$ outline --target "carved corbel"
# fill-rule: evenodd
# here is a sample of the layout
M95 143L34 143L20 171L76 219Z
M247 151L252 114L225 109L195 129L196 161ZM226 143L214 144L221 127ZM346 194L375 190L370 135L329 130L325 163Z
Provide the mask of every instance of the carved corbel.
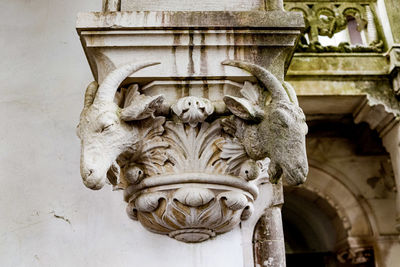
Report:
M241 90L242 97L225 95L222 99L232 114L214 114L214 104L208 99L195 96L188 96L178 99L169 107L171 111L165 116L158 116L164 99L163 95L148 96L141 92L139 86L134 84L125 89L119 87L123 80L133 72L157 63L127 64L111 72L99 87L94 82L88 88L78 130L82 148L81 163L81 173L85 185L92 189L100 189L107 179L117 189L122 189L127 203L127 212L131 219L138 220L150 231L169 236L183 242L200 242L231 230L241 222L249 219L254 211L254 203L259 195L259 187L269 179L276 183L282 176L288 184L304 183L308 170L305 148L305 135L307 131L304 114L299 107L293 90L287 85L283 85L266 69L250 63L235 61L224 61L224 65L242 68L254 75L260 82L255 84L246 81Z

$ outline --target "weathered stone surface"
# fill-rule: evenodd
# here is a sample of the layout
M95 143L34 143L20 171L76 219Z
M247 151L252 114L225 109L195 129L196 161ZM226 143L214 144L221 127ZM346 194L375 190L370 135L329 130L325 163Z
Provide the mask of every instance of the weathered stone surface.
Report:
M266 210L265 214L261 217L256 226L254 230L254 246L255 262L255 266L272 267L279 267L286 266L285 255L285 249L284 238L282 228L281 208L277 205Z
M202 27L211 29L224 27L232 29L238 27L245 29L251 29L263 27L271 29L300 29L304 27L304 22L302 14L297 12L269 11L270 12L260 11L194 11L190 12L180 11L126 11L122 12L109 12L105 13L99 12L79 13L77 19L76 27L78 31L98 28L102 29L141 28L152 28L156 27L165 28L181 28L185 29L193 27L198 28Z
M240 61L224 61L225 65L237 66L248 70L261 82L258 86L246 81L240 93L246 98L226 96L222 99L236 118L215 117L209 122L205 120L214 113L214 106L210 100L193 96L178 99L175 104L165 107L175 114L171 117L167 111L164 116L154 117L160 110L165 95L149 96L141 93L136 83L127 88L119 88L120 83L133 72L158 63L131 63L120 67L108 74L99 87L95 81L88 86L78 131L81 142L81 173L85 185L92 189L100 189L108 179L115 189L124 189L128 215L133 219L138 220L150 231L170 236L184 242L202 242L220 233L230 231L242 221L250 218L254 210L253 203L259 193L258 186L268 177L276 183L282 175L287 182L296 184L304 182L308 171L304 141L306 130L305 119L293 91L284 88L275 76L260 66ZM266 94L271 94L271 102L266 102ZM252 139L258 133L258 139ZM246 120L253 121L249 125ZM230 123L232 119L237 123Z
M148 1L128 0L103 0L103 12L112 11L142 11L140 10L149 11L159 11L163 10L174 11L196 11L200 10L204 11L227 10L233 11L254 10L283 10L283 0L267 0L269 1L253 0L248 1L240 0L226 0L218 1L204 0L200 2L193 0L182 0L184 1L171 0L167 1L163 0Z
M221 1L207 0L200 1L192 0L167 0L169 1L161 0L146 1L134 0L121 0L121 11L158 11L162 10L177 11L196 11L200 10L205 11L209 11L228 10L233 11L256 10L265 10L265 5L264 1L260 0L219 0Z
M370 52L383 52L384 48L384 43L378 34L377 27L373 10L374 6L370 4L366 4L362 5L356 2L337 2L333 3L329 2L313 1L287 1L284 8L290 11L303 12L306 22L306 30L300 40L297 50L299 52L332 52L347 53ZM326 36L330 38L330 42L334 41L333 37L339 33L346 38L336 45L323 45L320 37Z

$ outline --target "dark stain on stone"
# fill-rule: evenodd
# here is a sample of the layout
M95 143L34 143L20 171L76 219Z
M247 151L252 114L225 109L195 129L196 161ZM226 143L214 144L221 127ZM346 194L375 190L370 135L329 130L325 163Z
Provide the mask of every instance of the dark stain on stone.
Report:
M203 80L203 97L205 98L209 98L209 87L208 82L206 78L201 79Z
M53 211L51 212L55 218L63 220L69 224L71 224L70 220L66 218L63 216L58 215Z
M164 25L165 25L165 13L163 12L161 12L161 24Z
M180 83L175 87L176 89L176 93L178 97L179 98L183 97L183 87L182 83Z
M189 41L188 60L189 60L188 67L188 76L193 76L194 72L194 63L193 58L194 40L194 35L192 30L189 30Z
M227 31L226 34L226 59L229 59L229 52L231 48L231 33Z
M204 32L200 34L201 36L200 56L200 71L201 75L207 75L207 58L206 51L205 38L205 34Z
M117 10L117 11L121 11L121 2L123 1L119 0L117 3L117 8L116 6Z
M171 50L173 51L171 51L173 55L174 60L173 65L173 73L176 75L178 75L177 64L177 58L176 51L180 43L181 34L177 33L174 33L173 36L173 44Z
M237 45L237 37L234 31L233 30L233 35L234 51L234 59L237 60L238 58L239 51L239 47Z
M367 179L367 184L373 189L375 188L380 179L379 177L372 177Z
M190 83L189 80L185 80L185 82L183 88L183 97L189 96Z
M144 19L144 23L148 24L147 23L149 13L148 12L144 12L143 15Z

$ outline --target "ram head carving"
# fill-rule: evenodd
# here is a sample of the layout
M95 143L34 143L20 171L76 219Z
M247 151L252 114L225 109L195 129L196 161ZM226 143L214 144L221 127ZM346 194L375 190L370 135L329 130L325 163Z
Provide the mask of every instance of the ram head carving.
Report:
M265 88L270 94L270 102L266 101L267 98L265 92L260 87L257 91L255 86L251 86L247 81L241 91L244 98L226 95L224 101L228 109L235 115L224 120L224 128L226 132L230 133L237 138L244 147L247 154L252 160L261 160L267 157L271 160L269 167L269 176L272 181L276 181L283 176L286 183L293 185L300 184L304 182L308 173L308 166L305 143L305 136L308 130L305 120L305 116L298 104L297 98L292 87L288 84L284 87L278 79L271 73L267 70L257 65L245 62L228 60L223 62L222 64L241 68L249 72L257 78L261 86Z
M133 73L143 68L154 65L160 64L155 62L146 63L130 63L116 69L108 74L99 87L96 82L92 82L87 88L84 100L84 107L81 113L79 124L77 128L77 134L81 141L81 157L80 161L81 165L80 171L84 183L88 188L97 190L103 187L106 181L108 170L113 166L115 166L117 157L129 149L134 152L140 148L140 143L141 139L139 125L132 122L152 117L164 100L164 96L160 95L154 96L146 96L139 93L137 85L125 99L125 106L122 108L114 102L116 92L123 80Z

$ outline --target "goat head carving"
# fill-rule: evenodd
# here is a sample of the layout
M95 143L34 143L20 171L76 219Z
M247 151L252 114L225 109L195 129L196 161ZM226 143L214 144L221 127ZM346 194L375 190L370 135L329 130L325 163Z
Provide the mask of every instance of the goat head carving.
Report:
M253 74L260 82L262 86L270 92L271 100L267 105L265 94L260 89L258 93L247 81L241 91L243 98L226 95L224 101L227 107L235 116L224 120L225 130L235 136L243 145L249 157L255 160L261 160L268 156L271 160L268 172L271 180L276 181L282 176L288 184L299 184L304 182L308 173L308 166L305 145L305 137L307 130L304 113L298 105L297 99L293 89L287 85L286 90L274 75L267 70L254 64L245 62L228 60L223 62L222 64L241 68Z
M87 88L85 95L84 106L80 116L80 120L77 130L77 134L81 141L81 174L84 184L89 188L96 190L102 188L106 181L107 172L115 162L118 156L127 150L135 151L139 149L140 145L140 130L136 124L131 121L143 120L150 117L154 117L154 113L159 107L164 100L164 96L160 95L156 96L147 96L139 94L137 86L126 98L124 107L120 108L114 101L115 94L118 88L124 79L131 74L143 68L154 65L159 64L154 62L136 64L135 63L127 64L110 72L99 87L96 82L92 82Z

